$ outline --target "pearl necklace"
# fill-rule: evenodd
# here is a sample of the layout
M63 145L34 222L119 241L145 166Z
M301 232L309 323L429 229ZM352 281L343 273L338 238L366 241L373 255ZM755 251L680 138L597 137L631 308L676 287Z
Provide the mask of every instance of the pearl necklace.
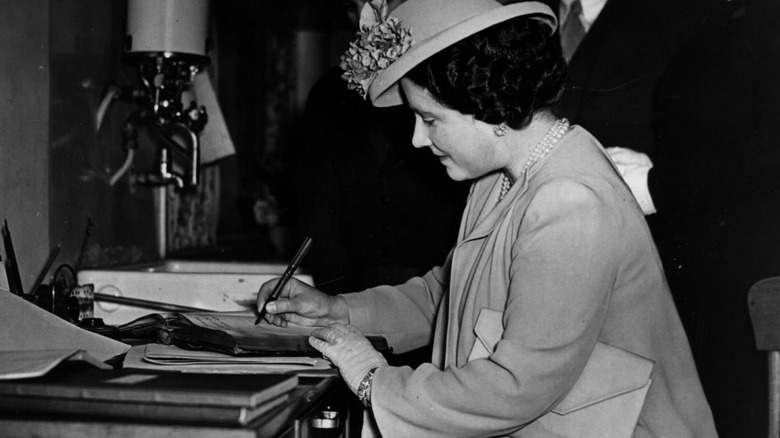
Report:
M534 148L530 154L520 173L520 177L524 176L532 165L541 160L548 154L562 137L567 133L570 128L570 123L565 117L556 121L541 140ZM509 191L513 183L509 175L504 172L500 190L498 202L501 202Z

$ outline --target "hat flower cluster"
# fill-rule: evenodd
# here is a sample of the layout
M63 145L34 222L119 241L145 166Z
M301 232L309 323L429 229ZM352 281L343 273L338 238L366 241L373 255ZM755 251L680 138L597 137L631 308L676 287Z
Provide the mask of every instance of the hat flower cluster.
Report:
M413 42L410 30L400 26L398 19L394 17L389 17L389 8L385 0L372 0L362 8L360 20L360 28L349 48L340 58L340 66L344 71L341 77L346 81L350 90L357 90L362 97L366 97L369 86L378 73L404 54L411 46Z

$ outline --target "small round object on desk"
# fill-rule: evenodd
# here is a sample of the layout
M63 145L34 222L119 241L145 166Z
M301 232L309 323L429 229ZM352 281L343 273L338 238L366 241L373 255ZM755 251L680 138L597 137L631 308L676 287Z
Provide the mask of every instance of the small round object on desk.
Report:
M55 270L53 278L53 284L56 292L64 296L68 295L72 287L76 285L76 273L74 268L67 264L62 264Z

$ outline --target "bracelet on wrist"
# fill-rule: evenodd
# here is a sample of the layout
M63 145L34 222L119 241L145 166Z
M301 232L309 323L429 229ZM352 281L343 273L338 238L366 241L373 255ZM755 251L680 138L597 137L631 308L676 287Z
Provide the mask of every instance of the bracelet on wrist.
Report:
M358 387L357 392L358 397L364 406L370 408L371 406L371 392L373 377L377 367L375 367L368 371L361 381Z

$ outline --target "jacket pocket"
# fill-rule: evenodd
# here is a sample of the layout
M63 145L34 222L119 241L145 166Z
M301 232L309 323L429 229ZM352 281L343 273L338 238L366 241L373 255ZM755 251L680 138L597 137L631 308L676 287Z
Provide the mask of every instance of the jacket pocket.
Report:
M537 431L542 435L584 438L626 438L632 436L646 396L652 382L650 378L654 364L652 360L599 341L596 345L578 380L564 399L549 412L527 426L528 431ZM502 312L484 308L480 312L474 331L477 338L470 354L469 360L488 357L494 350L503 333Z

